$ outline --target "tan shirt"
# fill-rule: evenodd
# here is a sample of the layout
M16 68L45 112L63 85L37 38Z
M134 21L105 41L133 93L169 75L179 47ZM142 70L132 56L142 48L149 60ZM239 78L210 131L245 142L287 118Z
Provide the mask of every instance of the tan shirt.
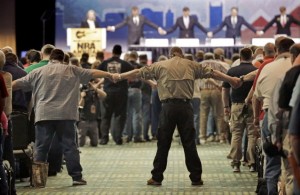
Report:
M147 80L153 78L157 80L157 87L160 100L170 99L171 98L188 99L192 99L194 91L194 83L195 79L202 78L210 78L213 72L211 68L204 67L196 62L175 56L168 60L157 62L150 66L146 66L140 69L140 73L142 78Z
M263 101L263 109L267 109L269 108L270 100L273 94L273 91L280 77L284 76L288 69L289 70L292 66L291 61L289 53L283 53L278 56L275 60L263 68L257 80L257 84L255 89L254 94L257 98Z

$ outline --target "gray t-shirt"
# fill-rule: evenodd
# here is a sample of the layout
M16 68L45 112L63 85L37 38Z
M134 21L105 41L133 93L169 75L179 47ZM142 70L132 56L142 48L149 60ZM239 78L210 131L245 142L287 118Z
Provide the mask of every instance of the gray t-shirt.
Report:
M87 84L92 78L92 70L84 69L73 66L64 65L59 63L51 63L45 66L34 70L24 77L17 80L15 85L22 88L25 91L32 91L33 97L33 104L35 111L35 122L47 120L78 120L78 109L79 91L79 87L80 83Z

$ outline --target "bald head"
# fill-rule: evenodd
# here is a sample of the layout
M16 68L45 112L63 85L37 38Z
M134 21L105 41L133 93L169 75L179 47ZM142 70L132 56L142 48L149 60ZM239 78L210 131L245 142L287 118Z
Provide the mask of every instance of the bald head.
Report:
M170 58L175 57L173 56L184 57L182 49L178 47L172 47L170 50Z
M0 50L0 69L1 71L4 65L6 60L4 59L6 59L5 56L4 52Z
M263 49L263 53L265 57L274 57L276 53L275 44L271 43L267 43L264 47Z

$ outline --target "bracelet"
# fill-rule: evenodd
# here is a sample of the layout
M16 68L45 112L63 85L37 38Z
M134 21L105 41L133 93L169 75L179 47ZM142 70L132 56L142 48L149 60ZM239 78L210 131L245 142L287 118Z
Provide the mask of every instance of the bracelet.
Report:
M122 80L121 74L118 75L120 81L121 80Z
M240 77L241 82L244 82L244 76L240 76L239 79Z

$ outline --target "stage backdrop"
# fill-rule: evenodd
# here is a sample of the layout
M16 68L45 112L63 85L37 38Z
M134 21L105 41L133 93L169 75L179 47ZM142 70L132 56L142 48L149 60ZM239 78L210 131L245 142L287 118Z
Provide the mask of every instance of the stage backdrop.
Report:
M300 19L300 0L250 0L252 1L244 0L166 0L102 0L56 0L56 46L65 50L69 50L66 41L66 29L80 27L81 20L85 20L86 12L90 9L96 10L97 16L97 20L102 28L110 25L114 25L122 21L126 16L130 15L131 7L138 6L142 14L158 25L166 29L172 26L178 17L182 15L182 8L187 5L190 9L191 15L195 15L203 26L211 30L215 29L222 21L224 17L230 14L230 8L234 6L239 7L239 15L241 15L251 24L258 29L262 29L279 11L279 6L286 6L288 13L292 14L295 18ZM125 52L127 48L127 28L126 26L113 32L107 32L107 46L106 51L111 51L113 44L121 44ZM147 26L144 30L145 38L173 38L178 37L178 30L166 36L160 36L157 31ZM247 29L243 29L242 39L243 43L250 43L250 39L257 36ZM200 39L200 43L204 43L206 37L199 29L195 29L195 36ZM300 37L299 25L292 28L292 37ZM273 37L275 30L274 26L262 37ZM215 37L224 37L224 27L223 31L218 33Z

